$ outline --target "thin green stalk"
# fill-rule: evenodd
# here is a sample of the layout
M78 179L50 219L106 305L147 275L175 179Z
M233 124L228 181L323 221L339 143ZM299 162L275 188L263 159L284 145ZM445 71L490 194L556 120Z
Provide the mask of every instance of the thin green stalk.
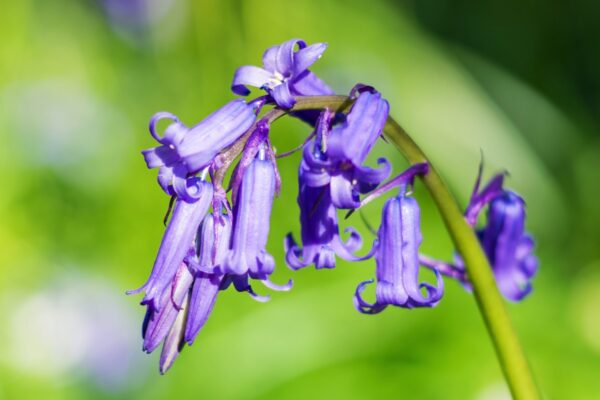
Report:
M426 162L430 165L429 173L422 179L435 202L441 214L447 229L458 251L463 259L472 286L476 301L493 343L501 366L513 398L520 400L534 400L540 398L531 370L498 290L488 261L472 228L467 224L457 203L431 162L401 126L390 117L385 127L385 135L412 164ZM328 108L341 111L347 110L353 102L345 96L312 96L297 98L297 102L291 111ZM268 118L272 121L287 113L278 108L269 112Z

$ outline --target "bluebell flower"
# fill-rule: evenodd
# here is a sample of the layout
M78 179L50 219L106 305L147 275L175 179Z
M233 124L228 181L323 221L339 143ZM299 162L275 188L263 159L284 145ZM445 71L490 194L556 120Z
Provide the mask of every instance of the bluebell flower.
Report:
M189 294L189 289L193 281L193 277L189 271L186 264L183 261L179 266L174 277L168 286L164 288L160 296L160 307L147 306L147 311L142 330L144 341L143 346L143 350L149 353L153 352L164 340L171 329L176 319L179 312L183 310L185 300Z
M228 253L231 236L232 224L230 216L219 211L214 214L208 214L201 225L196 243L196 252L193 256L186 259L188 266L194 277L190 298L190 308L185 329L184 339L190 346L206 322L214 306L218 292L221 288L225 276L220 270L220 266Z
M132 294L145 290L145 295L141 304L148 304L154 309L159 310L162 296L166 287L170 285L173 280L178 269L188 253L190 248L194 245L197 230L208 211L213 197L213 189L212 184L199 178L194 178L194 183L199 197L194 201L189 203L180 199L176 200L172 215L166 229L150 276L146 283L138 289L127 293Z
M443 294L443 281L440 274L436 271L437 282L435 286L425 283L419 283L419 249L422 239L420 227L420 210L417 202L414 198L405 196L403 186L399 195L387 200L384 206L382 214L382 221L377 235L378 239L375 252L376 268L376 302L371 304L362 299L362 293L366 285L373 282L373 280L362 282L357 288L354 299L355 306L359 312L370 314L379 313L389 305L407 308L420 307L431 307L436 306ZM425 288L427 296L420 291Z
M359 195L373 190L385 179L389 176L391 169L389 162L384 158L377 160L381 167L376 169L362 165L378 138L382 135L389 111L389 104L379 93L366 91L360 94L349 112L345 121L332 129L331 133L327 135L324 154L320 154L305 150L303 160L312 173L308 178L307 184L311 186L315 185L322 186L329 183L332 202L336 208L345 209L353 209L358 207L360 203Z
M192 201L199 195L191 189L187 181L189 176L197 173L206 168L218 153L232 144L250 128L254 122L256 117L254 107L240 99L236 99L213 113L192 128L188 128L173 114L162 112L155 114L150 121L149 127L151 135L159 142L160 146L142 151L148 168L159 168L158 180L160 185L168 194L177 196L187 201ZM158 121L165 118L174 121L167 128L162 138L156 131L156 125Z
M302 249L295 241L291 233L285 239L286 263L293 269L298 269L314 264L317 269L328 268L334 268L336 263L336 256L349 261L359 261L372 257L371 251L362 258L353 254L362 247L362 239L360 235L354 228L348 227L345 231L351 235L345 243L340 239L337 211L332 201L330 190L329 176L320 169L311 169L306 162L302 161L298 173L299 192L297 200L300 211ZM315 139L305 146L304 152L311 154L310 159L324 159L323 145L329 130L329 125L334 115L328 109L321 114L317 125Z
M262 58L263 68L252 66L242 66L235 72L231 88L234 93L245 96L251 93L246 86L258 87L267 91L273 98L277 105L285 109L291 108L296 102L293 96L322 95L335 94L327 85L308 69L312 64L318 60L326 49L327 45L323 43L319 43L308 46L303 40L293 39L272 47L266 50Z
M481 166L470 202L465 213L465 217L470 225L475 227L479 214L487 204L488 206L486 225L475 231L492 268L498 288L505 298L512 301L519 301L526 297L532 290L531 281L538 269L538 259L533 253L535 243L531 235L525 233L525 220L526 216L524 200L516 193L503 187L504 174L496 174L483 189L479 191L482 170ZM464 262L458 254L455 258L456 267L464 272ZM467 280L464 285L470 290L470 285Z
M276 188L276 174L275 167L271 159L268 159L265 143L261 143L255 159L243 170L241 183L234 196L235 200L233 210L233 230L230 251L224 260L222 270L228 277L227 284L233 283L238 291L246 291L255 295L248 283L248 278L259 280L269 287L276 290L289 290L291 286L291 281L285 285L281 286L272 283L269 279L275 268L275 262L271 254L267 252L266 248L269 232L271 211Z
M225 276L219 272L218 266L228 251L231 232L231 222L229 216L225 214L215 217L209 213L204 219L199 229L195 248L190 246L186 257L179 267L170 285L164 289L160 299L160 305L158 309L149 305L147 311L143 326L144 350L149 353L155 350L162 341L163 347L160 358L160 372L164 374L171 366L187 341L190 346L199 332L206 322L214 306L219 290L223 289L222 284Z
M492 266L498 287L502 294L508 299L514 301L519 301L529 294L532 289L531 280L537 271L538 261L533 253L534 241L532 237L525 232L525 202L520 196L506 189L501 195L495 198L490 202L485 227L477 232L483 248Z

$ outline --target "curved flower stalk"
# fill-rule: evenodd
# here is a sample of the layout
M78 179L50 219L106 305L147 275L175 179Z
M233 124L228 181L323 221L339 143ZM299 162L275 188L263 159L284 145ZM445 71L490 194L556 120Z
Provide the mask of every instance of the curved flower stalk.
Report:
M432 307L437 305L443 294L444 290L443 281L439 272L435 271L437 280L436 287L426 283L419 283L419 254L418 250L422 240L422 236L420 228L420 209L415 199L405 195L406 182L413 180L415 174L409 174L405 179L405 183L401 185L399 195L387 200L383 208L381 225L378 231L375 258L377 267L376 302L371 304L362 299L362 293L366 285L373 282L373 280L364 281L357 287L354 299L357 310L363 313L370 314L379 313L389 305L399 306L404 308L425 307ZM426 297L420 290L424 288L428 292Z
M191 128L186 127L175 115L165 112L160 112L154 115L150 121L149 128L151 134L161 145L142 152L148 168L159 168L158 182L166 193L180 197L187 201L191 201L198 197L197 193L189 190L188 176L196 173L208 166L216 155L235 141L250 128L256 118L254 107L239 99L232 101L206 118L198 124ZM167 128L162 138L156 131L156 124L162 119L169 119L173 121Z
M151 351L164 342L160 363L161 373L169 368L186 342L190 345L204 325L215 303L218 292L232 285L239 291L246 291L258 301L267 301L269 296L259 296L252 289L249 279L257 279L274 290L288 290L292 285L276 286L269 279L275 267L274 259L266 250L273 199L280 187L275 155L270 143L270 124L284 115L299 116L317 127L303 142L304 151L298 177L302 248L289 235L286 244L286 258L292 269L314 264L318 268L333 268L337 257L352 261L365 259L375 252L377 281L375 303L363 300L362 291L371 280L359 284L353 301L360 312L374 315L390 305L407 308L436 306L443 294L442 274L470 283L515 399L538 399L531 374L502 302L495 281L507 298L520 299L531 290L530 279L537 269L537 260L532 254L533 240L524 231L524 201L515 193L502 188L503 176L498 176L479 192L479 178L464 217L438 174L406 132L388 115L389 105L373 87L358 84L348 97L336 95L307 68L326 50L323 44L308 46L301 40L294 39L266 51L263 57L264 68L240 67L234 76L232 88L235 93L248 95L247 85L261 87L269 93L246 104L241 100L231 102L191 129L186 128L171 114L159 113L151 121L151 133L162 145L143 152L149 168L159 167L159 182L165 191L174 198L175 207L150 277L140 290L147 290L143 302L148 308L144 329L144 350ZM421 176L439 209L464 263L454 267L418 253L421 242L420 213L417 201L404 192L417 174ZM345 244L340 239L337 211L344 208L353 212L398 185L401 193L384 204L377 242L365 257L357 257L354 253L361 245L360 237L354 230ZM396 145L412 164L407 171L382 184L392 170L389 161L380 157L378 169L362 165L385 129L388 140ZM420 283L420 266L430 267L436 274L437 284ZM488 222L476 235L474 227L480 212L488 205ZM156 122L163 117L173 120L162 138L155 133ZM229 182L230 195L225 192L223 183L233 162L241 158ZM255 123L256 115L273 103L277 104ZM213 212L205 218L212 202ZM318 110L325 110L317 122ZM212 183L204 181L209 173Z
M302 39L292 39L280 45L271 47L265 51L262 58L263 68L252 66L242 66L235 72L231 88L235 94L245 96L250 93L247 86L257 87L266 90L278 106L287 110L295 104L294 96L319 95L335 94L328 86L314 74L307 69L320 58L328 46L324 43L319 43L308 46Z
M127 293L132 294L145 290L145 296L140 304L147 304L155 310L160 310L160 297L166 288L173 280L178 268L184 260L189 250L193 246L197 230L209 209L214 189L210 183L197 178L199 195L198 199L191 203L178 199L175 204L171 219L168 224L157 255L151 274L146 283L138 289Z

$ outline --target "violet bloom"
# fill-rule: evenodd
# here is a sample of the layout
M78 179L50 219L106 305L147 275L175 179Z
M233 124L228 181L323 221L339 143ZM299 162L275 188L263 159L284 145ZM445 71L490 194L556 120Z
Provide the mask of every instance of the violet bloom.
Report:
M215 216L209 213L204 220L199 230L197 242L197 257L191 257L187 259L190 270L194 276L194 280L190 298L190 310L185 330L184 339L190 346L206 322L214 306L218 292L225 276L218 271L229 250L232 227L231 218L227 215L223 214Z
M189 289L193 281L193 277L189 271L187 265L182 262L179 266L173 279L169 286L164 289L160 297L160 305L159 309L149 306L148 307L142 330L144 341L143 346L143 350L148 353L153 352L163 341L171 329L180 311L183 311L183 306L184 300L189 294Z
M198 228L207 213L210 206L213 194L212 184L197 178L193 178L196 182L198 193L198 199L191 203L178 199L175 204L172 215L166 229L149 279L141 288L127 293L130 294L137 293L145 289L145 296L141 304L147 304L156 310L160 309L161 297L165 289L173 280L178 268L184 260L189 250L193 246Z
M265 51L262 59L264 68L253 66L243 66L237 69L234 76L231 88L234 93L245 96L251 93L246 86L258 87L267 91L278 105L285 109L289 109L296 103L293 96L324 95L335 94L330 88L314 74L307 69L320 58L328 45L319 43L308 46L303 40L293 39L272 47Z
M535 244L533 238L525 232L525 202L519 195L512 191L503 188L503 181L505 173L495 175L483 189L479 190L482 172L482 165L479 172L470 202L465 212L465 217L470 225L475 227L479 215L485 206L489 204L486 225L481 229L477 230L477 235L491 265L499 289L504 297L512 301L520 301L530 293L532 289L531 280L537 272L538 260L532 252ZM464 263L458 255L456 261L456 266L464 272ZM466 287L471 288L467 282Z
M489 205L486 225L476 232L491 265L499 289L504 297L512 301L520 301L530 293L532 289L531 280L537 272L538 260L533 253L534 241L532 237L525 232L525 202L520 196L510 190L504 190L501 194L492 200ZM463 261L458 257L458 267L464 269Z
M354 299L355 307L362 313L373 314L381 312L389 305L393 305L406 308L421 307L431 307L436 306L443 294L443 281L440 274L436 270L437 285L433 286L426 283L419 283L419 264L418 251L422 238L420 227L420 211L417 201L413 198L404 196L402 187L400 196L388 199L384 206L382 216L382 222L378 232L378 241L375 255L376 263L376 300L374 304L367 303L361 296L365 286L374 280L364 281L357 287ZM426 289L427 297L421 291L422 287Z
M175 115L165 112L156 113L152 118L149 125L150 133L161 145L147 150L142 151L148 168L159 168L158 182L168 194L177 196L187 201L192 201L198 195L189 189L188 176L196 173L208 166L217 154L237 140L241 136L252 126L256 117L253 106L238 98L213 113L192 128L186 127ZM156 125L158 121L165 118L170 119L174 122L168 126L163 137L159 136L156 131Z
M224 276L216 271L219 264L227 253L231 231L231 220L226 214L216 218L211 213L204 218L198 233L196 248L189 248L188 254L180 265L171 284L165 288L160 298L160 305L159 310L149 305L143 325L144 351L151 353L163 342L163 347L160 358L160 372L164 373L170 368L186 342L191 345L199 332L206 322L214 306L218 292L222 285Z
M228 274L239 275L250 274L251 278L264 280L273 272L275 264L273 257L265 250L268 238L272 205L275 192L275 182L276 176L274 166L271 161L266 159L265 149L261 149L256 157L244 171L240 187L236 194L236 200L234 204L233 233L230 252L223 265L223 271Z
M349 261L359 261L364 260L372 256L371 252L361 258L352 254L361 248L362 242L360 234L352 228L347 228L345 232L350 232L350 238L344 243L341 239L339 233L337 211L332 202L329 185L317 187L311 187L305 183L307 166L303 163L300 168L299 175L299 186L298 203L300 210L301 234L303 248L299 247L290 233L285 240L286 251L286 262L293 269L299 269L314 263L317 269L328 268L335 268L336 256Z
M309 168L314 172L307 183L312 186L329 184L333 204L336 208L353 209L360 205L359 194L369 192L378 186L390 174L391 166L385 158L379 158L378 163L382 166L378 169L370 168L362 165L373 146L382 133L389 111L388 103L379 93L366 91L361 93L348 114L345 122L333 128L327 138L325 159L310 151L305 150L303 159Z

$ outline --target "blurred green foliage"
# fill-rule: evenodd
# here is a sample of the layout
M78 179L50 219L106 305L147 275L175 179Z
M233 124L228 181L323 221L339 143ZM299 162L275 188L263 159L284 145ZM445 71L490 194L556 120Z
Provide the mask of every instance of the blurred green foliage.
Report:
M343 399L396 397L420 399L494 399L508 396L489 340L471 295L454 282L447 281L447 293L438 308L427 310L390 309L374 317L357 314L350 299L357 283L374 275L373 261L353 265L341 262L334 271L303 270L292 274L283 264L282 239L287 232L300 230L295 205L298 155L280 161L284 192L275 204L269 249L278 261L277 282L293 277L296 285L290 293L275 293L270 304L259 304L233 291L222 292L211 318L194 346L186 349L167 376L158 377L157 356L142 356L139 333L143 312L135 297L125 298L124 291L142 284L149 272L163 231L162 220L168 201L155 182L156 172L145 169L139 150L154 146L145 126L155 111L169 110L191 125L233 97L228 90L232 74L238 65L257 64L264 49L292 37L329 42L329 49L313 69L342 94L358 82L373 84L390 100L393 114L432 158L463 205L467 200L483 150L488 175L505 168L510 172L509 184L528 200L529 230L537 237L541 267L531 298L509 308L544 393L552 399L596 399L600 393L600 251L597 244L600 237L600 143L597 136L598 75L586 69L598 61L593 36L576 29L555 30L593 17L583 9L562 15L559 6L542 5L545 11L504 1L495 7L465 2L260 1L125 0L115 1L20 0L5 3L0 18L0 219L0 398L78 399L82 398ZM424 251L448 260L453 250L434 206L420 186L416 189L423 208ZM274 125L273 141L280 152L297 146L309 131L299 121L285 120ZM376 148L400 169L406 164L394 150L382 144ZM349 220L370 243L372 236L356 215ZM381 203L374 203L364 214L376 226ZM578 52L561 41L581 37Z

